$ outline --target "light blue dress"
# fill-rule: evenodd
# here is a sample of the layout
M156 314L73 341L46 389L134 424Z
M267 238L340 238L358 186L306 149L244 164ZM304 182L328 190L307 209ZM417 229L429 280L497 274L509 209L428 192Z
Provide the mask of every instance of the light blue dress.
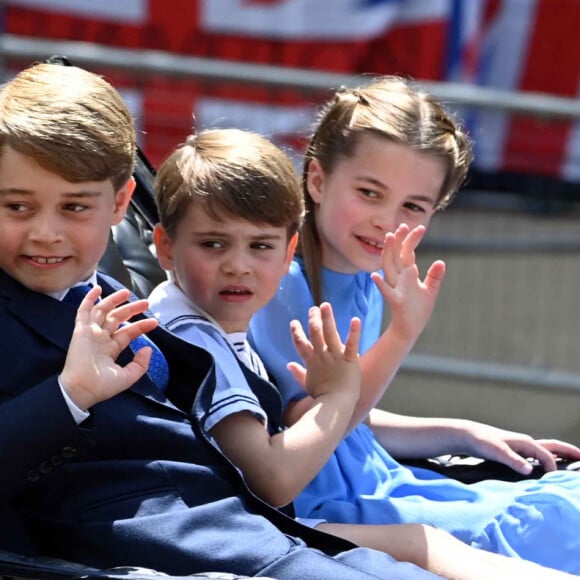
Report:
M342 442L321 472L295 501L296 514L302 517L323 518L330 522L379 524L384 523L426 523L445 530L472 546L510 556L518 556L554 568L580 575L580 473L563 471L548 473L538 480L529 480L513 483L491 480L468 485L424 469L406 467L397 462L378 442L368 427L360 425ZM285 403L305 395L286 368L286 362L298 359L288 328L292 318L306 324L308 309L313 303L299 258L293 262L275 298L254 316L250 328L250 339L271 374L275 377ZM367 273L344 274L323 270L324 298L332 303L341 337L345 339L351 316L357 315L363 320L363 352L378 339L381 328L383 305L382 297Z

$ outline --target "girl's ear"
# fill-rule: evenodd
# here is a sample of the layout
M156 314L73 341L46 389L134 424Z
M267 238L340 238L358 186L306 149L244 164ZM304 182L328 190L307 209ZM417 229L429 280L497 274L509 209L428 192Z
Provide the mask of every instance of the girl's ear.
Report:
M287 246L286 255L284 262L286 266L286 274L294 257L299 235L298 233L295 233L289 241Z
M153 235L154 242L156 249L157 258L164 271L171 271L174 269L173 254L173 242L161 224L157 224L154 228Z
M306 177L306 188L313 202L319 204L321 199L321 194L324 184L325 174L318 159L314 158L309 162Z

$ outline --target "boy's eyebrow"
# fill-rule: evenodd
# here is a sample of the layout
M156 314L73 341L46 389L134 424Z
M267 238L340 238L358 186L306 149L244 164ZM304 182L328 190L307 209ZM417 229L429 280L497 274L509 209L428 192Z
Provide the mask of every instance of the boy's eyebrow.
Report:
M83 190L82 191L68 192L64 192L61 196L68 198L77 198L98 197L102 195L102 192L99 191ZM35 191L19 188L5 188L0 190L0 195L34 195Z
M232 235L230 232L226 232L222 230L207 230L205 231L193 231L192 234L197 237L210 237L215 236L228 237ZM262 234L257 234L250 236L253 239L280 239L284 237L284 234L270 233L266 233Z
M5 189L0 189L0 195L9 195L13 194L26 195L32 195L33 193L32 191L18 188L3 188Z

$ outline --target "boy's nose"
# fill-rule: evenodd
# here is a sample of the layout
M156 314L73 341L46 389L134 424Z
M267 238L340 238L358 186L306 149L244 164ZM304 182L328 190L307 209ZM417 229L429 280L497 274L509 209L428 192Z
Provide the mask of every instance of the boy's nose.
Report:
M57 220L50 216L39 216L32 221L29 237L31 240L46 243L52 243L60 241L62 238L62 231Z
M240 252L236 252L229 255L227 259L224 261L223 268L226 273L239 276L249 273L250 271L249 263L247 257L244 253Z

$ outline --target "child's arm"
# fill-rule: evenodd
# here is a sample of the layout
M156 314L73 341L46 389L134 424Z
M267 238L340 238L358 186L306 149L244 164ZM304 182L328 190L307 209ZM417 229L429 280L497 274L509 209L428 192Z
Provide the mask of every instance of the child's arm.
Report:
M441 418L425 418L402 416L376 409L370 412L368 423L380 443L392 454L398 458L421 458L438 456L442 454L459 453L498 461L525 475L530 473L532 466L525 458L535 458L543 465L546 471L556 470L555 455L580 460L580 449L574 445L555 440L536 440L528 435L501 429L469 420Z
M422 524L403 524L369 525L322 523L316 529L344 538L358 545L382 551L403 562L410 562L448 580L510 580L521 578L528 580L572 580L575 576L544 567L529 561L497 554L469 546L454 537L446 531Z
M415 250L425 232L425 226L418 226L410 232L407 224L401 224L395 232L386 234L382 257L382 266L384 278L376 272L372 276L374 281L391 308L392 314L389 326L372 346L361 357L361 393L349 424L349 431L366 419L369 413L380 400L406 356L412 348L431 316L445 272L445 264L441 261L434 262L429 269L423 282L421 281L415 259ZM288 424L293 424L313 403L308 396L289 405L285 417Z
M249 485L256 494L275 506L282 506L291 502L321 469L345 434L354 405L359 396L360 372L358 357L358 346L360 334L360 321L354 318L345 346L341 343L335 325L330 304L324 304L319 308L312 308L309 314L310 341L297 321L292 324L292 333L296 346L306 365L306 370L294 362L289 367L299 381L303 382L313 401L311 408L291 427L272 436L267 433L260 421L248 413L236 413L228 416L211 429L211 433L227 456L241 469Z
M147 371L152 350L147 346L139 350L132 361L123 367L114 362L118 356L134 338L155 328L158 322L154 317L128 323L130 318L145 311L149 305L146 300L125 303L130 295L129 290L119 290L95 304L101 293L101 288L97 286L86 295L78 309L75 326L60 381L67 394L79 408L86 410L95 404L111 397L130 387Z

